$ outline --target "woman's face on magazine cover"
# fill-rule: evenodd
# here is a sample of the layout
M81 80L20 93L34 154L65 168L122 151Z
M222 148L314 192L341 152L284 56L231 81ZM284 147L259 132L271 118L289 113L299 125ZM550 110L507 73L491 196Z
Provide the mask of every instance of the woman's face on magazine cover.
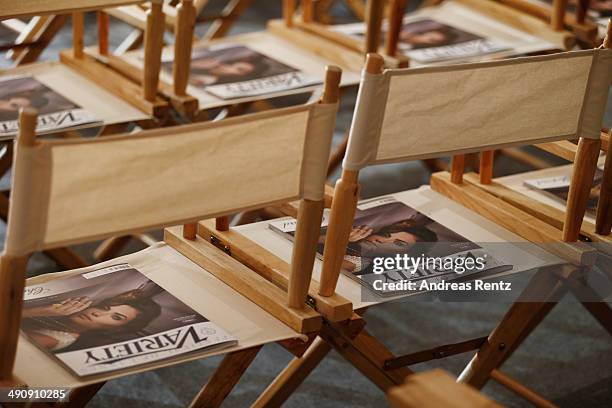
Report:
M31 105L30 101L24 97L12 97L6 100L0 100L0 111L13 112L17 112L21 108L25 108Z
M107 306L91 307L84 310L71 316L70 320L85 329L93 330L104 329L109 329L122 326L135 319L140 313L140 311L134 307L129 305L115 305Z
M413 33L406 31L402 31L400 34L400 40L408 43L412 45L438 45L443 44L446 40L446 36L443 32L436 30L431 30L418 33Z

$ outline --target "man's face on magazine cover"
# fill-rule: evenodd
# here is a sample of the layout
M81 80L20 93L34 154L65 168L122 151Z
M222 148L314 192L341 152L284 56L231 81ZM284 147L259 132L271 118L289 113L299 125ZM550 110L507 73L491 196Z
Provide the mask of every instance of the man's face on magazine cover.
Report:
M203 58L205 59L194 60L192 63L192 69L196 69L207 70L210 74L215 75L223 76L227 75L240 76L248 74L253 71L254 67L252 63L245 61L238 61L231 63L222 62L215 58Z
M363 256L372 256L399 253L403 253L409 250L413 244L417 242L417 237L413 234L403 231L380 234L374 234L367 237L359 242L360 250L360 254Z
M83 328L92 330L110 328L123 326L136 318L140 313L140 311L132 306L128 305L114 305L110 306L90 307L81 312L71 316L71 320Z

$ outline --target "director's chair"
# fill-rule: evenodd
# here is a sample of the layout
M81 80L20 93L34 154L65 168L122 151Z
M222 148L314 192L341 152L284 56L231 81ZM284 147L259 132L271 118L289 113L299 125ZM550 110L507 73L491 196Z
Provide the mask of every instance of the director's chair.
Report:
M5 248L0 261L0 386L61 386L73 389L70 397L74 404L84 404L107 380L181 362L219 354L228 354L219 368L224 375L214 375L193 405L219 406L264 343L279 342L298 356L305 347L305 341L320 329L322 316L309 305L315 303L347 325L359 323L359 319L352 319L351 303L339 297L322 299L310 286L310 275L321 218L325 168L335 120L341 71L334 66L327 69L324 93L320 102L210 123L187 125L93 139L37 140L35 134L36 112L30 109L21 112L13 176L13 189ZM100 264L106 266L119 262L128 262L158 284L239 339L238 344L228 349L189 354L175 359L95 377L76 378L18 333L28 257L33 251L92 240L122 233L185 223L165 230L165 242L143 251ZM223 228L223 214L292 199L302 199L294 257L289 270L278 270L275 275L261 276L229 256L196 229L195 221L209 217L219 217L218 228ZM83 269L39 276L26 281L31 284L80 273ZM153 159L165 170L152 175L150 164Z
M411 372L404 366L478 349L478 354L462 378L479 389L490 376L501 381L509 378L497 369L553 306L575 273L574 265L592 264L597 256L596 251L583 243L569 243L577 240L588 194L582 186L592 180L598 151L601 122L612 72L612 51L604 48L586 51L440 67L382 70L383 60L378 56L370 56L362 80L342 175L336 186L329 219L322 265L316 264L314 276L319 282L321 296L339 294L351 300L357 313L385 300L362 299L361 286L340 274L359 193L358 171L367 165L449 155L459 158L465 153L490 150L495 147L530 144L580 138L569 202L562 231L487 193L464 179L459 159L454 160L451 173L438 173L431 178L431 186L398 194L398 199L474 242L503 242L521 247L523 254L515 253L507 261L514 265L513 273L542 267L520 242L533 242L528 251L538 251L537 259L547 259L547 254L567 265L562 269L563 282L544 270L537 273L524 295L541 294L537 301L515 303L509 314L491 335L395 357L378 341L364 331L352 339L343 336L335 337L325 334L300 358L295 358L259 399L262 405L283 402L333 347L383 390L398 384ZM265 222L237 228L242 235L285 260L292 246L270 230ZM233 248L239 244L238 237L220 236L221 241ZM499 78L520 78L524 86L518 88L512 79L500 82ZM503 260L509 254L492 250L492 256ZM602 314L583 303L600 322Z
M187 0L177 12L174 31L176 36L175 47L164 48L164 56L190 56L193 49L226 45L242 45L307 74L318 74L327 63L335 64L344 70L341 86L357 85L358 81L358 73L363 62L363 56L351 50L317 36L292 29L292 17L295 10L295 2L283 2L284 20L270 20L265 31L243 34L222 38L215 38L190 42L188 38L194 38L192 29L196 20L197 10L194 3ZM224 99L207 92L205 88L197 87L189 83L189 70L181 71L173 68L173 73L162 72L160 88L163 94L169 97L175 107L192 121L209 120L221 111L221 117L236 116L253 106L256 111L270 108L266 101L280 100L284 97L301 94L310 94L318 86L307 86L297 89L269 92L262 95L240 97L229 99ZM110 61L119 70L128 71L142 67L143 62L138 52L128 52L122 56L121 60Z
M36 61L41 54L68 20L68 15L47 15L45 16L36 16L24 21L18 18L0 21L0 25L15 34L14 41L0 44L0 52L6 52L5 57L12 60L15 66L24 64Z
M0 11L0 20L5 21L12 21L16 18L32 17L32 21L45 21L56 16L65 16L72 12L73 24L73 48L62 52L59 62L50 61L46 62L26 64L10 69L0 71L1 75L29 75L73 102L92 114L102 127L99 134L104 135L124 130L128 124L134 122L143 127L151 127L168 115L168 104L157 96L157 89L161 44L156 39L156 23L162 16L160 7L155 6L150 14L145 54L149 63L147 68L138 81L133 82L104 64L94 61L83 52L84 20L83 12L125 4L125 1L94 1L86 5L78 1L52 2L27 1L8 4ZM56 248L45 252L62 267L73 268L85 266L86 262L69 248ZM11 166L12 154L12 142L6 142L2 158L2 174L6 173ZM108 31L100 30L98 46L103 48L108 42ZM72 137L77 135L73 130L57 131L58 135ZM3 192L1 199L3 203L0 210L5 210L8 203L8 194ZM5 219L7 215L6 211L0 211L0 217Z

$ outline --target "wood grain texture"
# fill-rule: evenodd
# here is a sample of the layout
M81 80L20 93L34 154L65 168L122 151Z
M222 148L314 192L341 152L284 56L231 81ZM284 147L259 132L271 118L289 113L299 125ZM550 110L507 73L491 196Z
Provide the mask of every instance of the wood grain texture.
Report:
M308 376L329 353L332 349L331 345L318 336L303 356L299 358L293 358L290 362L265 390L259 396L252 406L252 408L279 407L289 398Z
M451 163L451 172L450 170L451 178L451 182L458 184L462 183L464 171L465 171L465 155L461 154L452 156Z
M2 254L0 257L0 334L0 377L0 381L8 381L13 378L12 373L19 334L24 287L25 287L26 269L28 256L13 256Z
M508 389L518 394L537 407L544 408L557 408L557 406L538 394L530 388L520 383L497 369L491 372L491 378Z
M606 155L600 195L597 208L596 221L596 232L602 235L609 236L612 228L612 152L608 148Z
M582 223L586 209L591 188L596 169L601 143L599 139L596 140L581 138L579 142L573 167L569 190L567 199L565 220L563 230L563 241L569 242L573 242L578 240Z
M485 191L527 213L551 225L559 230L562 230L565 218L565 212L533 199L493 180L489 185L480 184L478 175L471 173L466 173L463 179L468 183ZM585 220L582 226L581 233L590 239L595 242L607 242L612 243L612 237L606 237L596 232L594 224Z
M389 23L386 35L385 46L385 54L391 56L396 56L399 41L399 37L403 23L403 18L406 10L407 0L392 0L389 9L389 14L387 19Z
M336 287L344 258L347 245L359 196L359 185L357 181L358 172L344 170L341 179L338 180L335 186L334 193L327 232L325 239L323 261L320 283L319 294L323 296L332 296L335 292Z
M287 307L285 299L285 292L238 261L221 251L206 240L196 237L195 241L183 239L181 228L169 228L164 231L164 241L185 256L209 272L241 294L283 322L294 330L301 333L309 333L320 329L322 321L320 314L309 308L294 309Z
M432 175L431 182L432 189L456 201L479 214L531 242L538 244L542 244L545 249L570 262L579 265L590 265L595 261L596 253L586 245L577 243L563 245L561 231L546 223L524 212L496 197L474 186L465 183L460 185L455 184L450 181L450 174L442 172Z
M303 199L300 203L297 220L298 220L292 250L291 271L288 283L288 305L293 308L302 308L306 306L306 301L312 276L312 271L316 256L324 206L323 200L315 201Z
M226 355L205 386L200 391L190 405L191 408L214 408L219 407L227 396L238 382L257 355L262 346L255 347L231 353Z
M175 35L173 74L173 89L175 94L179 96L186 96L186 91L189 77L191 60L192 48L196 17L196 11L192 0L182 0L177 9L177 19L174 31Z
M366 30L365 49L366 53L370 53L377 52L381 42L382 21L383 17L385 4L384 0L369 0L366 4Z
M159 76L161 65L161 55L163 44L164 26L165 22L162 10L162 4L158 3L153 3L150 9L147 13L146 26L144 42L144 51L143 88L143 93L144 99L153 103L156 99L158 88Z
M253 270L284 291L287 290L290 273L290 265L275 255L238 232L231 229L224 232L216 231L213 220L206 220L199 223L198 235L208 241L213 234L222 244L231 248L231 255L236 259ZM338 294L328 297L318 295L319 283L311 280L309 294L315 300L315 309L327 319L333 322L344 321L352 315L352 303Z
M88 0L85 2L81 0L22 0L18 1L10 1L4 2L0 11L0 19L6 19L39 15L56 14L67 14L73 12L80 12L115 7L123 5L143 3L143 0Z
M82 12L77 12L72 14L72 25L73 47L73 54L75 58L83 58L84 38L84 16Z
M415 374L408 377L403 385L391 388L388 394L389 403L394 408L437 408L441 407L452 408L498 408L502 406L488 398L473 388L465 384L457 383L451 375L439 369L429 371Z
M60 60L74 70L108 90L149 115L159 117L163 117L168 111L168 106L167 102L158 97L152 102L144 99L142 89L138 84L131 81L117 72L99 63L87 55L82 58L77 59L73 57L72 52L62 51L60 54Z
M108 55L109 51L109 26L110 22L109 19L109 15L103 11L97 11L98 35L98 47L100 55Z
M482 151L480 154L480 168L479 173L480 179L480 183L485 184L490 184L492 180L493 176L494 166L494 153L493 149L488 151Z

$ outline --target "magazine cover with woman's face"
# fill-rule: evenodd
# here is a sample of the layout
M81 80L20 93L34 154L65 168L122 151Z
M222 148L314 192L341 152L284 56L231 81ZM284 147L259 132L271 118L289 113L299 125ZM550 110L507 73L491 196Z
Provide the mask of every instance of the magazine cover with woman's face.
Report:
M245 46L239 45L225 45L213 47L202 47L193 49L190 70L189 83L196 88L204 89L208 92L225 99L250 96L302 87L320 82L320 80L306 75L295 68L287 65ZM167 72L171 72L173 61L165 61L162 65Z
M37 132L42 132L65 128L83 124L96 122L92 116L86 112L79 106L37 80L30 76L13 76L0 78L0 136L16 134L18 129L18 118L20 109L27 108L35 108L39 114Z
M229 341L233 339L222 330L128 264L119 264L108 267L26 288L21 327L24 334L39 347L51 353L79 375L90 375L146 363Z

